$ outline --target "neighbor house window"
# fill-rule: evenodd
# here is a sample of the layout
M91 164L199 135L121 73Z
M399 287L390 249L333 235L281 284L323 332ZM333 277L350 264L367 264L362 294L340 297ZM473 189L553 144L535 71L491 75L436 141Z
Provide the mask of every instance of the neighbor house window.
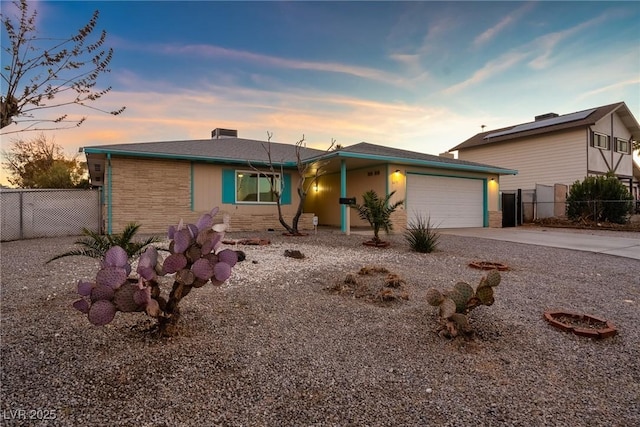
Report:
M609 149L609 137L610 136L597 133L593 133L592 144L594 147L607 150Z
M276 198L272 191L272 188L281 191L281 180L279 174L265 173L258 173L254 171L236 171L236 202L268 203L276 203Z
M616 138L616 151L621 153L630 154L630 144L628 140L620 139L621 138Z

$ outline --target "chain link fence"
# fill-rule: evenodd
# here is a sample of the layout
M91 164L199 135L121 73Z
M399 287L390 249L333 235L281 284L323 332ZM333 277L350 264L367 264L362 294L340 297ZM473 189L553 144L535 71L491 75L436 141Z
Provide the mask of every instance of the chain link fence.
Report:
M583 220L594 221L601 221L613 217L623 219L635 214L640 214L640 201L603 200L583 201L572 202L571 205L565 201L559 202L524 201L523 197L523 211L527 212L526 220L534 220L555 217L566 217L570 214L575 215Z
M86 190L78 189L0 189L1 222L0 241L6 241L33 238L78 235L82 234L82 229L86 228L95 232L101 232L102 219L101 210L101 195L99 189Z

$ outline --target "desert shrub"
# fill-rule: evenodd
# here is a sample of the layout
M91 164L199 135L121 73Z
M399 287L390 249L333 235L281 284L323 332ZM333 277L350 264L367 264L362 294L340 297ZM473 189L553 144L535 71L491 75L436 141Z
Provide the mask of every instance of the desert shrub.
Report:
M567 216L573 220L588 220L600 222L626 223L628 215L632 207L632 197L625 185L612 175L609 175L593 177L595 176L586 177L582 182L577 181L571 186L567 199Z
M377 243L382 242L379 236L380 230L384 230L387 234L394 228L391 219L391 215L396 209L402 205L404 201L398 201L392 204L390 200L396 192L393 191L384 197L380 197L374 190L369 190L363 194L363 203L350 205L350 207L358 211L359 217L369 223L373 230L374 236L373 241Z
M430 221L430 217L426 218L419 214L415 219L410 220L408 223L407 229L404 234L405 239L409 244L412 250L422 253L432 253L437 247L440 235L436 227L433 226Z
M79 247L53 257L47 263L66 257L73 256L85 256L98 259L103 258L108 250L117 245L126 251L128 258L138 257L148 246L161 240L156 236L149 237L141 241L134 239L142 224L131 222L126 225L122 233L102 235L86 228L82 231L83 237L74 242Z

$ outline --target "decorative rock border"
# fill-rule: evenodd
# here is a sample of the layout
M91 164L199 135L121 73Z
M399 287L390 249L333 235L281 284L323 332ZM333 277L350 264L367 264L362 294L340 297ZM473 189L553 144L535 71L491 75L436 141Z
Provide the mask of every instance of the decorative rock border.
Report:
M566 332L572 332L576 335L597 339L611 337L617 334L617 329L610 321L595 316L571 312L559 311L545 311L544 316L545 320L555 327ZM560 320L562 317L574 319L578 322L588 323L590 321L599 323L605 325L603 328L584 328L565 323Z
M505 264L497 262L483 261L471 261L468 265L473 268L484 270L489 270L496 269L500 271L506 271L510 268Z

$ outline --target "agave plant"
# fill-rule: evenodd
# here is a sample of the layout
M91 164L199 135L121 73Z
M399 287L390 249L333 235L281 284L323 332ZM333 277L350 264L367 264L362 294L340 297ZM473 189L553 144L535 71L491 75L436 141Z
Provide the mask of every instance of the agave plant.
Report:
M350 205L350 207L357 210L360 218L368 222L372 227L374 235L373 242L377 244L382 242L379 237L379 233L382 228L387 234L393 229L392 222L390 216L397 208L403 204L403 201L398 201L391 205L389 201L396 192L393 191L383 198L379 197L374 190L369 190L363 194L363 205L357 204Z
M148 246L161 240L157 236L153 236L141 241L134 241L134 238L142 224L132 222L126 225L122 233L102 235L93 231L83 228L83 237L73 242L80 247L55 256L46 263L62 258L70 256L85 256L98 259L103 258L109 249L116 246L121 247L126 253L129 258L138 257Z

